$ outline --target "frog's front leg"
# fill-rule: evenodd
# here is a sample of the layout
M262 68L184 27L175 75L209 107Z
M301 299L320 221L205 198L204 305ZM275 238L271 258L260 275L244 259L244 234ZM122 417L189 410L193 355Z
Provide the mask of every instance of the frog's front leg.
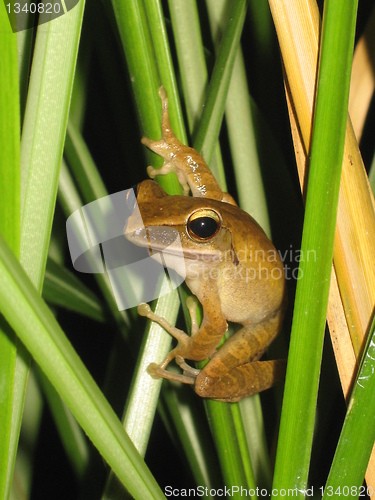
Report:
M261 392L271 387L285 377L286 360L258 361L261 356L277 334L280 328L283 317L283 311L279 311L273 318L259 324L245 326L228 340L212 357L210 361L198 375L195 382L195 391L202 397L228 402L236 402L247 396Z
M186 333L172 325L164 318L158 315L152 311L148 304L142 302L138 307L138 311L139 315L146 317L160 325L178 341L178 346L170 351L163 362L159 365L155 363L151 363L148 368L148 372L155 378L159 378L161 377L168 378L163 374L170 372L166 372L166 368L171 361L177 357L183 362L184 360L182 353L188 350L189 337Z
M167 322L164 318L154 313L147 304L141 304L138 308L138 313L157 323L161 326L176 339L178 343L176 347L170 351L164 360L161 364L151 363L146 371L154 378L164 378L194 385L195 379L200 372L185 362L185 358L196 361L201 361L210 357L215 351L217 345L220 341L227 328L227 324L225 318L221 315L214 320L215 327L205 316L199 329L196 314L197 300L190 296L187 301L188 309L191 317L192 327L191 336ZM174 373L166 370L167 366L174 358L183 371L183 375Z
M190 341L190 337L184 332L173 326L162 317L154 313L146 303L141 303L138 308L138 313L159 324L178 341L178 346L169 353L161 364L151 363L148 367L147 372L154 378L165 378L171 380L194 385L195 379L199 372L187 364L182 354L189 350L187 345ZM187 305L192 321L192 336L195 335L198 329L196 314L197 301L190 296L187 300ZM183 369L184 373L183 375L167 371L166 368L173 359L176 359L176 363Z

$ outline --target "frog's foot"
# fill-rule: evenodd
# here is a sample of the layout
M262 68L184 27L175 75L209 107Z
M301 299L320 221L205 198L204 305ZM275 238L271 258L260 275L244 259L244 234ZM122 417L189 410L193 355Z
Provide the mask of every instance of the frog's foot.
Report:
M194 385L195 381L195 377L191 377L190 375L180 374L176 373L166 370L156 363L152 363L148 366L147 371L152 378L157 379L162 378L191 385Z
M191 339L184 331L179 329L172 325L162 317L154 313L151 309L147 303L141 303L138 307L138 311L139 315L144 316L160 325L178 341L177 347L170 352L161 366L164 368L166 367L168 363L178 355L183 356L188 354L190 349Z
M174 166L170 163L166 162L164 162L162 167L160 168L155 168L151 166L147 166L147 173L150 178L153 179L158 175L165 175L175 171L175 170Z
M148 166L147 169L147 173L150 178L153 179L159 174L161 169L157 169L151 166Z
M151 166L148 166L147 169L148 176L153 179L158 175L165 175L174 172L177 176L178 180L182 187L184 196L188 196L190 192L190 188L189 186L187 177L184 171L177 169L175 165L169 162L164 161L162 168L155 168ZM146 145L151 149L155 151L158 149L160 145L163 141L153 142L151 140L152 144L148 143L149 139L142 138L142 143Z

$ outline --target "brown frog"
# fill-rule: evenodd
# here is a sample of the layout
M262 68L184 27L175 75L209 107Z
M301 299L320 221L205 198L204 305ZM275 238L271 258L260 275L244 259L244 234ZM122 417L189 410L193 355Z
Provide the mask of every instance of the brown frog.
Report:
M186 196L169 196L154 181L146 180L137 186L137 202L142 220L136 215L130 217L125 230L126 237L139 246L162 250L166 249L173 255L167 266L186 276L185 283L203 306L203 320L199 327L196 316L196 300L190 297L187 302L192 322L191 336L171 325L163 318L153 313L147 304L141 304L137 312L162 325L178 342L160 365L149 364L148 371L152 377L170 379L193 385L198 395L223 401L234 402L270 387L284 376L285 360L258 361L280 330L284 314L286 299L284 269L278 253L262 229L252 217L238 207L232 197L222 191L204 160L193 148L183 145L170 128L166 90L162 87L158 90L162 101L162 140L156 141L143 137L142 143L165 159L161 169L147 168L150 178L175 171ZM217 349L228 327L228 321L241 324L242 328ZM184 372L178 375L165 369L174 358ZM194 361L209 360L202 370L197 370L186 363L186 359ZM174 253L171 234L178 234L181 247Z

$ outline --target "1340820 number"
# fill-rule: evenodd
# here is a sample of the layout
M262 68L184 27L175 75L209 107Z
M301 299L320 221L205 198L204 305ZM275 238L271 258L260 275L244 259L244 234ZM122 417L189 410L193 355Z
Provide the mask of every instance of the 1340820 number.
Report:
M367 487L363 486L357 487L359 486L340 486L335 489L331 486L323 487L320 487L322 496L324 493L329 497L333 496L338 497L353 497L357 498L359 497L363 497L367 495L372 497L373 491L372 485Z
M60 14L61 4L60 2L37 3L33 2L25 2L22 6L21 3L14 3L13 5L10 3L6 4L9 15L12 11L15 14L29 14L27 13L36 14L34 13L43 14Z

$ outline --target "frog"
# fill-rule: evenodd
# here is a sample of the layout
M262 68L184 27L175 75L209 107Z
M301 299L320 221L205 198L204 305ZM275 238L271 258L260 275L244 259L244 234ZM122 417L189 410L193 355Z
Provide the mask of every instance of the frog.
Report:
M163 86L159 90L162 106L162 138L155 141L144 136L140 142L165 160L160 169L149 166L147 171L150 178L141 182L135 189L139 215L131 215L126 223L125 237L137 246L172 253L167 266L185 278L185 282L192 294L186 302L191 321L191 335L184 332L153 312L147 303L138 305L138 314L160 324L178 343L160 364L151 363L146 370L155 379L163 378L191 385L199 396L225 402L233 403L271 387L285 376L286 363L285 359L259 360L281 329L287 301L284 267L279 254L259 224L237 205L233 197L222 190L202 156L190 146L182 144L171 129L168 108L168 96ZM175 172L183 190L183 195L168 195L153 178ZM239 330L223 342L229 323L240 324ZM180 373L166 369L173 359L180 368ZM197 316L198 301L203 309L203 317L200 325ZM190 364L191 362L206 362L201 370ZM174 249L173 240L177 235L180 245Z

